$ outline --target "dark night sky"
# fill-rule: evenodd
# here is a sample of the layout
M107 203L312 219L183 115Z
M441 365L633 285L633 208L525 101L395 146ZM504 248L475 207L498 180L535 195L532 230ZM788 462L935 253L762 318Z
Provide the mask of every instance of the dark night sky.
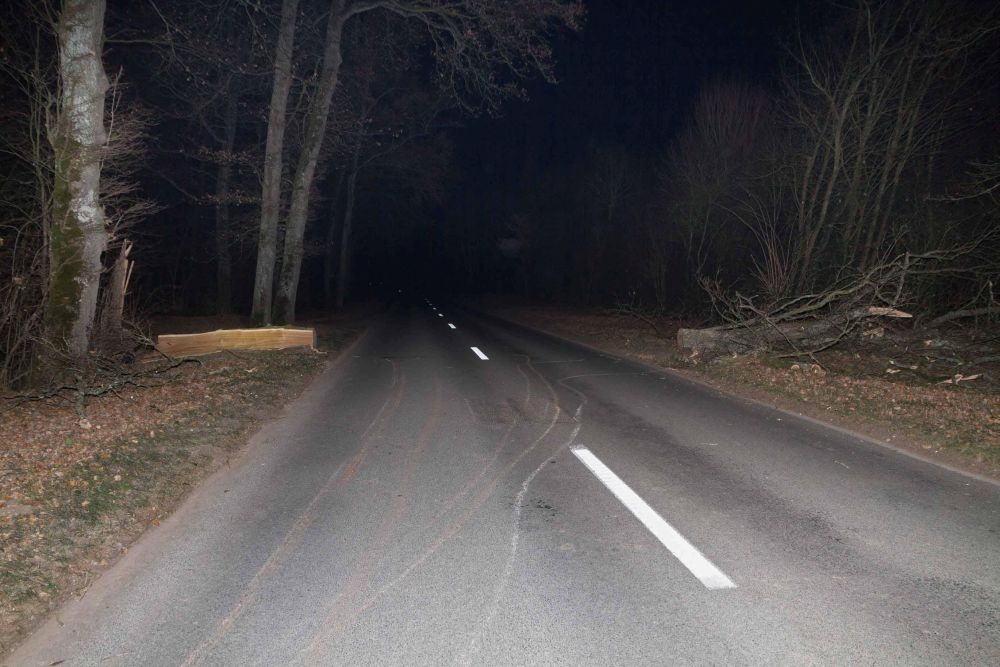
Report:
M548 165L579 163L595 145L618 143L634 154L661 155L701 84L716 77L738 77L766 83L775 74L783 39L799 14L800 0L760 0L753 3L729 0L587 0L588 17L583 32L562 38L556 50L558 85L535 82L528 86L529 99L508 104L501 119L476 119L456 135L463 171L472 187L498 187L510 194Z

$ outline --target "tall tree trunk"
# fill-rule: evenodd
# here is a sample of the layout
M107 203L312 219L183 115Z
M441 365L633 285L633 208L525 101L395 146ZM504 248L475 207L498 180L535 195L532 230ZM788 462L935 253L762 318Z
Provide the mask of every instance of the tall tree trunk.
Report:
M350 275L350 243L352 228L353 212L358 171L355 163L348 177L344 212L343 217L336 294L336 307L339 309L344 307L349 287Z
M257 325L265 325L271 323L271 316L275 263L277 256L277 234L281 203L281 183L283 168L282 159L288 97L291 83L291 70L297 8L300 0L283 0L280 26L275 58L274 78L269 112L264 165L257 261L252 304L252 322Z
M84 355L88 349L95 317L102 264L101 256L106 246L105 216L99 201L102 150L106 140L104 121L105 94L109 84L101 61L105 7L105 0L64 0L58 23L60 99L59 115L50 136L54 152L54 181L52 197L52 225L49 238L49 273L48 296L45 309L45 329L47 338L51 343L73 355Z
M345 21L344 0L332 0L327 28L323 63L317 90L308 110L307 127L293 179L291 199L286 228L281 270L274 312L274 321L282 324L294 322L296 297L302 261L304 233L308 214L310 193L325 133L332 96L336 88L342 61L341 46L343 27Z
M232 162L237 122L239 95L230 88L226 111L222 152L223 156L218 168L216 194L215 238L217 259L217 288L216 309L219 314L229 313L232 308L230 242L231 238L230 209Z
M346 173L342 171L337 175L335 192L331 202L330 221L325 240L324 251L323 278L324 302L327 307L333 307L335 303L335 272L337 265L337 255L336 250L338 233L341 227L338 223L340 219L340 200L346 178Z

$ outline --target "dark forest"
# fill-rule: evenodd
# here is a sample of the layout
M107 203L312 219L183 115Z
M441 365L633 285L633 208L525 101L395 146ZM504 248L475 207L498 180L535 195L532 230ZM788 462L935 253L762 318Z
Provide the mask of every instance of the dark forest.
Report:
M121 328L141 334L143 320L156 314L239 313L259 324L295 322L304 313L342 307L346 300L378 298L402 285L476 293L518 293L553 301L623 308L641 315L686 312L751 328L802 318L838 318L862 306L912 310L921 320L992 314L998 265L997 25L983 3L770 3L751 9L723 2L668 8L657 2L576 4L559 0L469 4L451 14L430 3L205 2L17 4L4 8L2 259L1 381L14 386L27 380L43 347L56 356L118 346ZM65 57L71 29L98 45L100 58L74 73ZM71 96L89 85L87 119L74 124ZM77 169L90 194L72 192ZM77 26L74 11L92 23Z

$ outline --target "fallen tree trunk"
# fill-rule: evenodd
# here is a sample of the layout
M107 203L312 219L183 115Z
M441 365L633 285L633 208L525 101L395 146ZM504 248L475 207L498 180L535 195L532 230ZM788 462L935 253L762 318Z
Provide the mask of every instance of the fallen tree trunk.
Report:
M902 318L912 318L911 314L896 309L884 307L866 307L822 318L780 323L756 322L751 326L723 326L700 329L679 329L677 335L678 348L695 351L704 356L750 352L778 347L785 347L797 352L801 346L812 352L829 347L852 333L863 329L866 321L881 317Z

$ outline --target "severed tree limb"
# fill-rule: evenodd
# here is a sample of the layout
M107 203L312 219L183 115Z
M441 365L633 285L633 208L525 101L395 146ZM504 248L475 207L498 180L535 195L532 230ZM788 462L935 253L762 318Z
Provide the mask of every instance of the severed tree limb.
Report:
M965 318L985 316L996 315L1000 314L1000 305L993 305L977 308L955 310L944 314L932 320L927 324L927 328L934 328L951 321Z
M77 368L71 381L60 382L33 392L24 392L4 397L16 407L26 402L55 400L71 402L79 418L84 419L86 415L86 402L88 398L111 394L122 398L119 391L127 387L146 387L161 386L167 382L155 379L171 370L187 363L201 363L198 359L165 357L166 362L153 367L136 371L105 357L90 357L91 363L84 367Z

